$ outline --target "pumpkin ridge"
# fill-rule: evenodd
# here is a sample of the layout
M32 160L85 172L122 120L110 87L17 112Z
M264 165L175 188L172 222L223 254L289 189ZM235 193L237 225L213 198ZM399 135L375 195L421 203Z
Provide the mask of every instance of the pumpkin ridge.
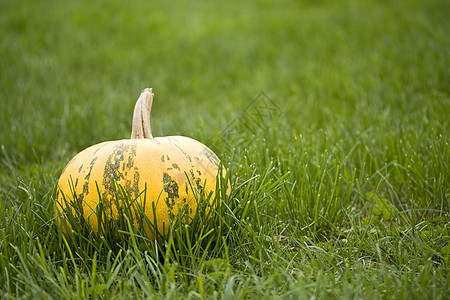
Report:
M124 172L120 171L120 167L121 163L125 160L125 154L130 147L128 141L121 141L113 147L112 152L108 157L104 167L103 176L103 185L105 189L102 194L102 198L107 201L107 197L111 198L114 194L115 187L114 186L115 182L119 182L121 180L125 180ZM127 185L125 182L125 188Z
M192 160L189 154L187 153L176 143L177 139L173 137L169 137L168 140L177 148L182 152L189 161L190 162L192 162Z

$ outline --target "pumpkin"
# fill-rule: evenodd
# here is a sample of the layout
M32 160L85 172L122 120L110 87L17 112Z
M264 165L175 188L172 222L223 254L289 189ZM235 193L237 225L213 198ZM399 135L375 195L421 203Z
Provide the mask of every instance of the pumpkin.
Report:
M75 207L70 205L70 201L77 201L81 208L82 214L91 226L94 232L98 232L99 227L96 208L101 200L103 207L111 207L118 204L115 198L116 184L120 184L132 199L139 202L149 220L157 222L156 226L159 233L163 234L167 233L169 214L176 217L182 207L184 216L188 213L190 219L196 214L197 205L196 192L204 192L213 196L208 199L213 199L220 161L216 154L203 144L193 139L182 136L153 137L150 125L150 113L154 95L150 88L143 90L136 104L133 117L131 139L104 142L92 146L78 153L65 167L59 179L56 200L56 209L57 219L64 217L63 211ZM117 207L113 210L117 212Z

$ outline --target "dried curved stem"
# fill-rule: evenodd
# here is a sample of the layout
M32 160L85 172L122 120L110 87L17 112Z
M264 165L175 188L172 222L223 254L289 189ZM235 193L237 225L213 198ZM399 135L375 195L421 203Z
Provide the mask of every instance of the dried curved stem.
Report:
M147 88L142 91L136 103L133 115L131 139L143 139L147 138L149 139L153 138L151 130L150 121L150 113L154 95L151 88Z

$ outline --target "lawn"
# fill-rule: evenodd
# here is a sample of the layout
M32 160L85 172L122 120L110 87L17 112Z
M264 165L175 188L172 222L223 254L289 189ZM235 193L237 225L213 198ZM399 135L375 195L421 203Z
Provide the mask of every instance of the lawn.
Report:
M128 299L133 298L310 299L448 299L450 292L450 73L449 0L339 1L282 0L209 2L203 1L53 1L5 0L0 5L0 299ZM134 104L143 88L153 87L152 127L154 136L182 135L194 138L209 146L221 159L230 180L230 193L221 185L211 218L196 217L189 226L174 222L167 240L153 240L124 221L111 232L97 235L84 226L75 226L74 235L65 235L53 218L57 180L69 159L92 144L130 137Z

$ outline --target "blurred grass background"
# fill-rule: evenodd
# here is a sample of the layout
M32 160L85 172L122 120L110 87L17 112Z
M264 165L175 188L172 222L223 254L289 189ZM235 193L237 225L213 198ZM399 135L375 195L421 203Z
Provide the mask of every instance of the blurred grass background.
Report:
M157 97L153 109L153 130L157 136L177 134L195 136L199 126L207 127L212 135L222 128L260 92L265 92L282 108L289 125L285 130L305 130L339 126L358 131L374 125L398 128L400 123L411 122L403 129L422 127L426 121L433 123L437 130L446 124L450 83L448 73L450 43L447 34L449 5L444 1L344 1L337 3L326 1L284 1L237 2L223 4L199 2L134 1L128 5L118 1L73 2L43 1L1 1L1 101L2 161L6 155L18 162L32 162L37 158L45 160L58 160L87 146L101 141L129 137L132 108L142 88L153 87Z
M143 88L152 87L156 96L152 111L152 128L155 136L182 135L193 137L211 147L232 170L235 201L256 204L235 233L231 228L230 257L225 257L227 267L216 274L205 290L188 277L210 268L215 256L201 266L182 265L183 270L172 271L172 264L158 265L162 277L182 296L194 291L209 296L216 287L226 295L228 283L242 297L318 295L343 298L420 297L446 298L450 289L448 274L450 257L449 212L450 150L449 145L450 75L449 0L360 1L356 0L330 1L231 1L220 3L201 1L7 1L0 1L0 233L3 239L0 249L1 282L9 295L46 295L52 288L40 285L38 262L44 261L45 282L57 276L67 254L74 246L61 245L56 236L52 215L53 192L62 168L77 153L89 146L103 141L128 138L131 132L131 118L135 102ZM276 105L278 114L272 118L265 118L254 133L241 124L234 128L244 143L234 145L223 139L230 124L249 117L245 110L254 98L263 95ZM136 263L120 254L113 258L123 264L117 277L107 275L108 258L99 256L98 280L104 275L107 282L125 281ZM98 252L78 250L81 273L95 273L90 261ZM138 285L122 290L123 286L113 284L109 295L138 295L143 292ZM72 284L53 295L80 295ZM156 287L161 294L170 297L162 283ZM94 278L84 282L97 292ZM75 281L81 278L77 272L66 275ZM38 256L29 258L26 254L40 252Z

